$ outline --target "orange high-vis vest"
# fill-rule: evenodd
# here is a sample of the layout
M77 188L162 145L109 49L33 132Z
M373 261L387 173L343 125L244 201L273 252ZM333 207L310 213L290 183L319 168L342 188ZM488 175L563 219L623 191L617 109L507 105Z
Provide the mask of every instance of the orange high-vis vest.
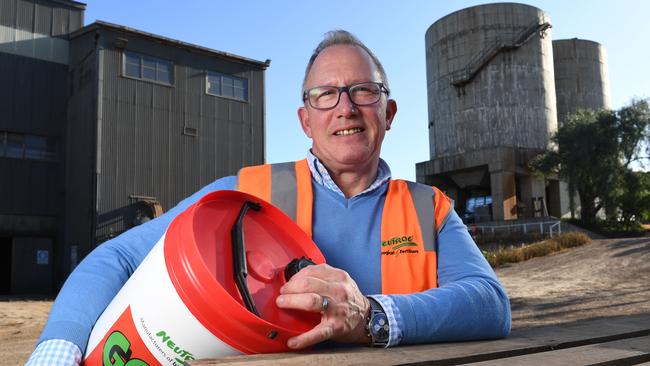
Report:
M452 211L452 201L439 189L421 184L402 180L390 180L383 208L381 226L381 243L377 243L381 253L382 294L400 294L418 292L437 287L437 236ZM242 168L237 175L237 189L256 196L278 207L296 222L301 229L312 236L312 216L313 198L311 173L306 159L295 162L263 165Z

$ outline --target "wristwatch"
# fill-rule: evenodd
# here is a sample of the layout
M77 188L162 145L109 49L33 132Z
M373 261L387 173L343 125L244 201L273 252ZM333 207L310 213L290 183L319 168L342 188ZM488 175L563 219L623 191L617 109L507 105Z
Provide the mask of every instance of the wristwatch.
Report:
M389 339L390 330L387 316L381 305L377 301L372 298L368 297L371 308L366 327L369 337L371 340L370 345L374 347L386 347L388 343Z

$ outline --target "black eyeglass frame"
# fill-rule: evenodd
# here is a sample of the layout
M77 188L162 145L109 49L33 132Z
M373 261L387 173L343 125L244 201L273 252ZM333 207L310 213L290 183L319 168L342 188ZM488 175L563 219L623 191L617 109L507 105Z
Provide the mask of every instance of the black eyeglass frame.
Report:
M378 99L372 103L360 104L353 101L350 93L350 89L360 85L369 84L374 84L378 86L380 93L385 93L388 97L390 94L390 92L382 82L377 82L369 81L367 82L361 82L339 87L338 86L326 85L317 86L306 90L303 93L303 102L307 101L310 106L315 109L320 110L327 110L335 108L339 104L342 93L345 92L348 94L351 103L356 106L366 106L371 105L377 103L381 98L381 94ZM336 103L332 107L323 108L314 106L308 96L311 90L324 87L333 88L337 89L338 94Z

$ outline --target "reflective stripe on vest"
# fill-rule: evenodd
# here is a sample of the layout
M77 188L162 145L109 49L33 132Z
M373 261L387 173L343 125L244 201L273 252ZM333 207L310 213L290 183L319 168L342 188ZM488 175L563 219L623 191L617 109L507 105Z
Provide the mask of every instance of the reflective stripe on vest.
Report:
M437 236L451 212L452 201L437 188L402 180L390 180L383 211L380 238L382 285L382 293L393 294L417 292L437 287ZM239 171L237 189L256 196L275 205L295 221L308 235L312 235L312 218L313 196L311 181L311 173L306 159L295 162L263 165L243 168Z
M295 162L262 165L242 168L239 172L237 178L237 189L256 196L272 204L280 209L299 225L301 229L311 237L312 233L311 217L312 213L313 197L311 182L311 175L307 161L305 159Z

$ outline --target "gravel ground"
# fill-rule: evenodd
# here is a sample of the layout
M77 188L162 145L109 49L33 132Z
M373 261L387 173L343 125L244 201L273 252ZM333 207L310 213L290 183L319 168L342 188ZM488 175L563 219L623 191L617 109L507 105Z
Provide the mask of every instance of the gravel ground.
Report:
M513 314L513 328L565 323L589 318L650 313L650 238L632 238L630 239L607 239L595 240L584 246L552 255L498 268L496 272L506 288L510 297Z
M650 238L596 240L587 245L552 255L502 267L496 270L510 297L513 313L513 328L517 328L565 323L590 318L650 313ZM45 322L52 301L21 300L3 298L0 302L0 352L4 357L3 365L24 365Z

